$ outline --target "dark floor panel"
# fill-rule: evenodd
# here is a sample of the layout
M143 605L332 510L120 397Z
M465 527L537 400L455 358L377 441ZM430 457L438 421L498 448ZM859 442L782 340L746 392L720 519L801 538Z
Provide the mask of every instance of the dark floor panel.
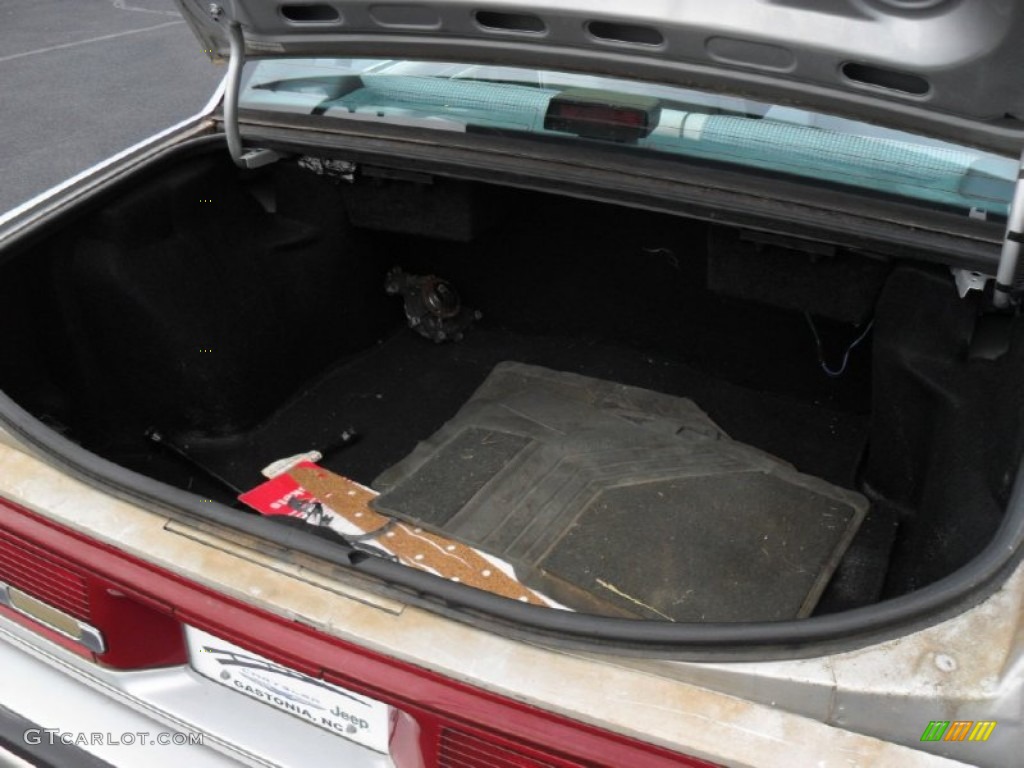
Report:
M524 336L484 327L474 329L461 343L436 345L405 329L372 349L341 364L282 407L273 418L248 434L231 439L179 439L201 460L242 488L260 483L259 469L282 456L335 444L346 427L354 426L361 436L356 443L324 458L324 466L366 484L411 452L416 445L453 417L501 360L514 360L689 398L734 439L762 449L793 464L799 470L845 487L852 487L866 435L867 416L824 409L813 404L751 390L706 376L682 364L630 349L563 337Z
M373 503L381 512L438 528L513 563L520 578L576 610L682 621L769 621L808 616L867 510L867 499L796 471L772 456L731 440L689 400L586 377L508 362L500 364L454 418L374 483L384 493Z

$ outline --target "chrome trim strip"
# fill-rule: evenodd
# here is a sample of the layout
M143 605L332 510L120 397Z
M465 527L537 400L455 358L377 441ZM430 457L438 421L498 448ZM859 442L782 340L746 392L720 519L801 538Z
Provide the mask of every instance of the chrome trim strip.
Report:
M58 609L46 602L22 590L18 590L34 601L38 602L72 622L77 626L79 636L74 636L45 620L17 606L11 597L10 590L17 589L0 580L0 605L51 630L97 654L105 654L106 646L102 633L96 628Z

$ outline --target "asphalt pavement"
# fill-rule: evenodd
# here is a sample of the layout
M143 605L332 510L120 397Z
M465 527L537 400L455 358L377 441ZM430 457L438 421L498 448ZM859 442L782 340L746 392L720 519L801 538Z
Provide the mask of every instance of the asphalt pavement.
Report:
M172 0L0 0L0 212L3 212L138 141L198 111L207 102L226 70L208 60Z

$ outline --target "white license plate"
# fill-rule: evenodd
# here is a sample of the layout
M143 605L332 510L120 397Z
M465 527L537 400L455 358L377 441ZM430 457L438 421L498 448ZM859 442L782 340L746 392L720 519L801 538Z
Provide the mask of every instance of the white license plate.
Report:
M187 636L191 665L199 673L244 695L304 720L375 751L388 753L389 707L383 703L285 667L205 632L188 627Z

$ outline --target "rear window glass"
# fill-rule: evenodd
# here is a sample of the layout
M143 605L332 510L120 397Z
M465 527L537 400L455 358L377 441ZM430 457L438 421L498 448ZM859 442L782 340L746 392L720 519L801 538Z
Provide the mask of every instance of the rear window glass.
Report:
M957 145L850 120L803 110L673 87L554 71L454 63L371 59L288 59L249 62L240 101L243 108L322 116L326 119L377 121L441 130L478 132L497 131L560 137L573 141L612 143L636 149L730 164L848 186L923 202L953 207L978 218L1006 216L1018 165L1015 160Z

